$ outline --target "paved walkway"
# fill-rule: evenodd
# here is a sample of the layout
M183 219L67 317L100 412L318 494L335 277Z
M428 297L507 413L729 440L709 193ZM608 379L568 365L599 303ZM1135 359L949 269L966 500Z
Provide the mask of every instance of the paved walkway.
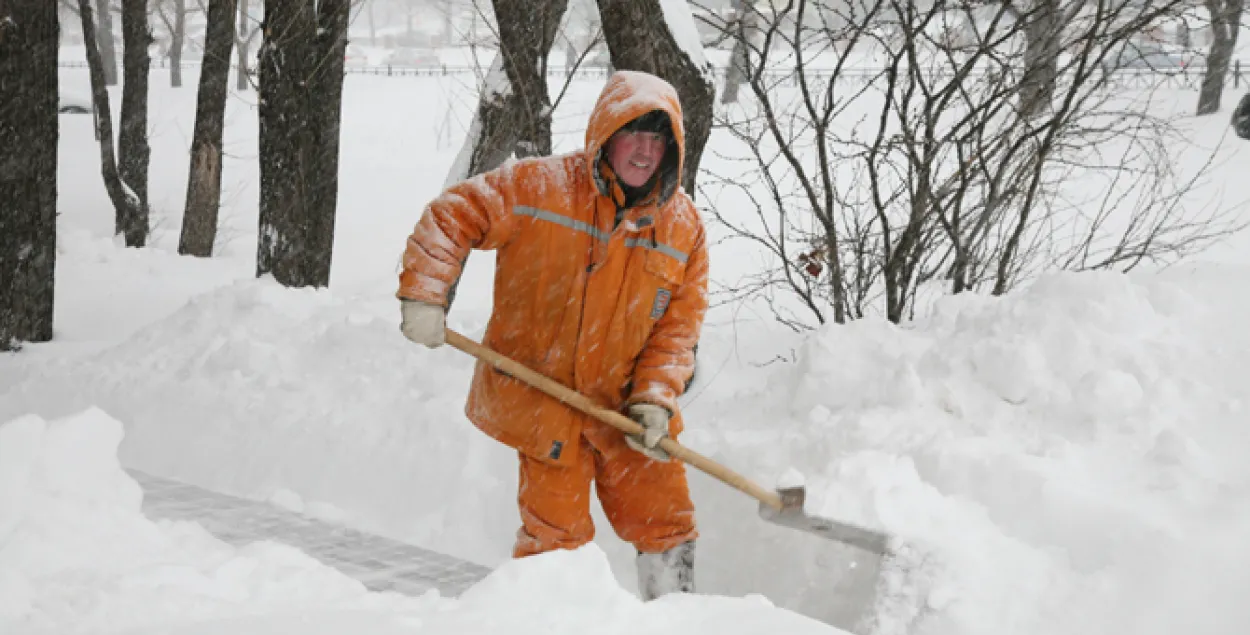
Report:
M416 596L436 587L444 597L454 597L483 578L490 570L486 567L401 542L328 523L267 504L218 493L195 486L151 475L135 470L128 470L144 489L143 511L149 518L194 521L225 542L238 546L265 539L292 545L365 584L367 588L378 591L388 590Z

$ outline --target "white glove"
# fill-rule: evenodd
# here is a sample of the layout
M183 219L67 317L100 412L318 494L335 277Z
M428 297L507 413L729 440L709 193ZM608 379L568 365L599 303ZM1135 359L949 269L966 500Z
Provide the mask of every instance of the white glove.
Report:
M402 317L400 329L407 338L415 343L422 344L430 348L435 348L445 344L445 309L441 306L413 300L401 300L401 313Z
M625 440L631 448L657 461L666 462L671 459L670 454L658 446L661 439L668 437L670 414L666 408L652 404L640 403L632 405L628 408L628 416L644 428L644 432L640 435L626 435Z

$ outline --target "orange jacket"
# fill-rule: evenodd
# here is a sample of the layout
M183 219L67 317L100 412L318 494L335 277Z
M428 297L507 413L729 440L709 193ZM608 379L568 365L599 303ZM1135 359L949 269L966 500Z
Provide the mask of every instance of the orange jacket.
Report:
M696 208L679 186L684 157L682 115L676 91L661 79L641 72L619 71L610 77L590 117L583 151L560 156L524 159L452 186L427 206L404 251L398 297L445 305L447 293L471 248L497 250L493 311L484 336L484 344L584 394L606 408L620 409L634 402L658 403L674 413L669 432L675 437L683 428L676 400L694 369L694 351L707 305L708 262L705 231ZM480 362L475 372L466 409L467 417L490 436L535 458L561 465L574 464L583 432L599 449L622 447L621 434ZM653 194L627 211L618 227L613 227L621 193L600 153L606 141L624 124L657 108L668 113L677 145L667 150Z

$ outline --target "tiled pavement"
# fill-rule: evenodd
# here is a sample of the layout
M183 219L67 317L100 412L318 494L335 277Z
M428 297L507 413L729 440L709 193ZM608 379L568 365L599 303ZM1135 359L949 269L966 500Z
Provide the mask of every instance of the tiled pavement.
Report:
M144 490L143 512L150 518L194 521L225 542L237 546L266 539L291 545L358 580L374 591L389 590L416 596L436 587L444 597L454 597L483 578L490 570L486 567L401 542L328 523L270 505L214 492L195 486L151 475L135 470L128 470Z

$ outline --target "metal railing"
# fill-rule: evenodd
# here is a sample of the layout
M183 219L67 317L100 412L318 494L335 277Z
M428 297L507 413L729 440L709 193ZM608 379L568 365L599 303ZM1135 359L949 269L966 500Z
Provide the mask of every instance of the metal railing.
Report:
M1204 73L1202 68L1176 70L1150 69L1119 69L1109 74L1108 82L1111 86L1134 88L1162 87L1192 89L1200 86ZM345 66L345 74L384 77L414 77L477 76L485 72L481 67L465 65L445 65L420 67L383 65L361 66ZM548 78L567 78L571 76L584 79L605 79L612 71L605 67L579 67L574 70L553 66L547 69ZM844 68L838 71L840 79L862 83L868 83L882 76L884 69L874 68ZM1230 66L1228 79L1234 89L1240 89L1243 83L1250 85L1250 71L1238 60L1234 60ZM784 86L794 82L793 70L765 70L766 79ZM805 70L806 77L815 81L826 81L834 75L833 69L815 69ZM59 63L60 68L87 68L86 61L64 61ZM154 59L151 68L155 70L167 69L169 65L166 59ZM713 70L716 80L724 80L728 70L722 67ZM184 61L180 64L184 68L199 67L199 62ZM935 80L951 74L941 71L931 73ZM237 65L232 65L232 70L237 70ZM253 67L249 72L256 73Z

